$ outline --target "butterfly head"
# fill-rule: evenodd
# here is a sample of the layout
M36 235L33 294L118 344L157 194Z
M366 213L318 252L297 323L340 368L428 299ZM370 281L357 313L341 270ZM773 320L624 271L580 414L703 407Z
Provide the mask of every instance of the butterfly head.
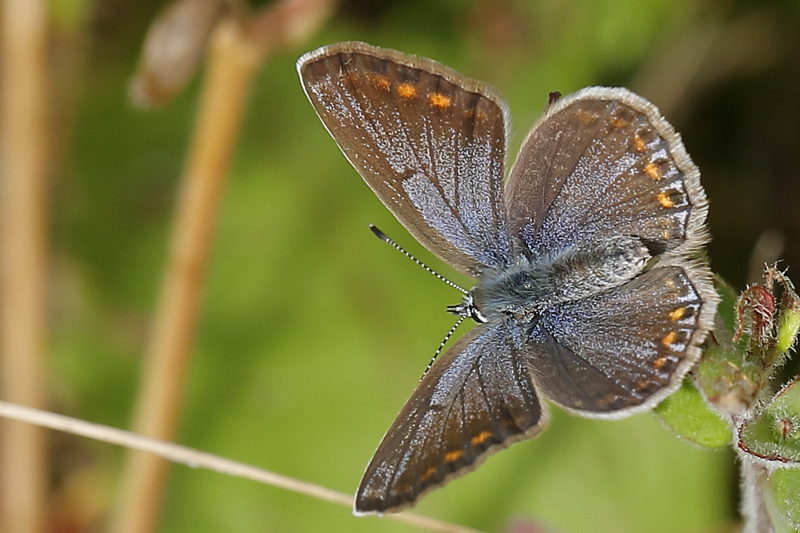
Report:
M462 300L459 304L447 306L447 311L455 315L466 318L471 318L478 323L485 323L489 321L483 314L475 302L473 291L469 291L462 296Z

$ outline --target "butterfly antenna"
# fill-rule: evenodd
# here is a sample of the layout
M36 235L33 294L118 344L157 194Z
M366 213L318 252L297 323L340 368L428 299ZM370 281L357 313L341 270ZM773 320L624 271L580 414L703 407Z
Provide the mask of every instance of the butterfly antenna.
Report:
M439 354L442 352L445 346L451 337L466 318L466 316L460 316L454 325L450 329L445 336L435 351L432 357L425 370L420 378L420 381L432 367Z
M374 235L394 248L403 254L425 270L432 274L441 281L466 295L468 291L455 283L446 278L428 266L398 244L392 239L386 235L374 225L370 224L370 229Z

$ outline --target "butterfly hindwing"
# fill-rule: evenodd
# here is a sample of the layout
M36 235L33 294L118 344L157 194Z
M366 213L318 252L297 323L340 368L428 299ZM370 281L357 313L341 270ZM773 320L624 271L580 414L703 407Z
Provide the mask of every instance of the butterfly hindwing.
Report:
M511 251L506 229L502 186L506 143L506 112L504 104L487 86L462 77L439 63L360 43L341 43L306 54L298 62L298 69L306 94L323 122L347 158L386 206L422 244L461 272L475 277L488 268L506 266Z
M529 368L520 352L522 333L507 324L477 326L463 337L441 357L425 376L385 436L366 471L356 496L355 511L361 513L394 511L412 504L422 493L472 469L488 454L511 443L538 433L543 427L545 418L534 388Z
M717 299L709 277L696 265L685 263L657 267L610 291L588 298L556 306L546 311L529 332L530 339L526 352L536 375L536 383L546 397L562 406L585 416L619 417L651 407L677 387L685 374L700 356L702 343L712 323Z

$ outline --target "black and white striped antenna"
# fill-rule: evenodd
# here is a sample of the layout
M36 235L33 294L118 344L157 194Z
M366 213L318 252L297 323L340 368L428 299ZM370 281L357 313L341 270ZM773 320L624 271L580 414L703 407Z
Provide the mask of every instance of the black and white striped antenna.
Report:
M424 263L409 252L375 226L371 224L370 229L374 235L391 246L428 272L444 283L456 289L466 296L465 300L471 301L471 297L470 292L457 284L451 281ZM447 333L435 351L420 379L431 369L437 357L443 350L450 338L469 315L470 314L456 313L460 316ZM449 306L447 311L452 312L462 306Z
M403 254L418 265L441 281L459 291L465 295L469 293L466 289L451 281L424 263L398 244L398 243L389 237L374 225L370 224L369 228L374 235L394 248Z

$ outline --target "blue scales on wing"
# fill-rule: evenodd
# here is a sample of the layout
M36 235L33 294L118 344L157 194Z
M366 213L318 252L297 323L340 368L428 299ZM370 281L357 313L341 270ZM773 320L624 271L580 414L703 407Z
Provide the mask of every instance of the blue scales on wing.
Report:
M503 179L506 144L506 108L489 88L477 82L466 83L453 71L433 61L384 51L380 57L374 48L358 43L345 43L313 52L297 63L305 91L321 119L345 155L377 195L418 241L459 271L475 278L488 269L507 267L510 256L510 242L506 232Z

